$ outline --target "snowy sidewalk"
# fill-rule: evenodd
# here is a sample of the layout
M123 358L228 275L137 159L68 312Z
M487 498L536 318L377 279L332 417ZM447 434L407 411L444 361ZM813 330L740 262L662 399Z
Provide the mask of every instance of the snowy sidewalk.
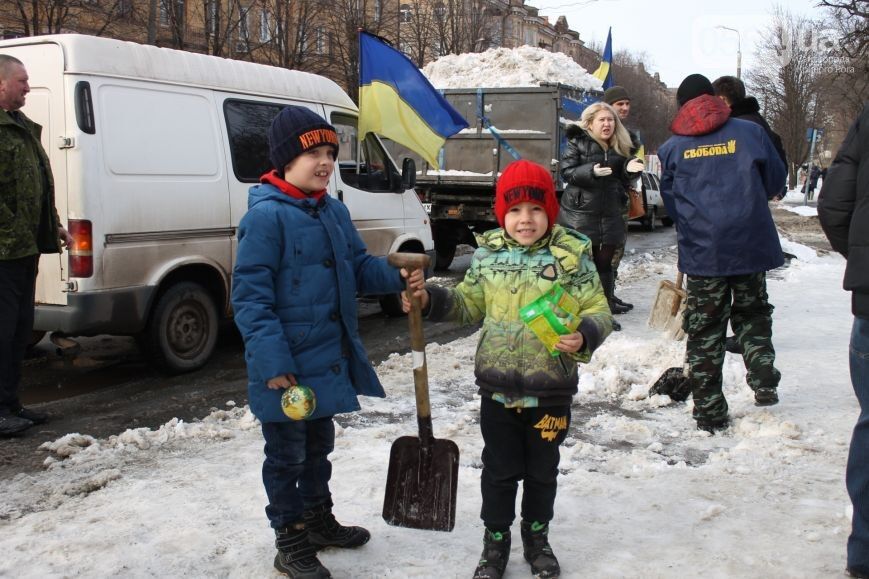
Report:
M779 406L755 408L740 358L728 353L724 382L734 424L722 435L711 436L694 428L689 403L674 404L665 397L644 397L659 369L680 364L685 344L665 340L644 325L659 280L675 275L671 253L633 257L623 275L620 293L638 309L620 318L625 331L613 334L583 370L570 435L563 449L558 498L550 538L566 578L633 577L841 577L849 528L849 503L843 484L848 441L858 411L848 376L847 347L851 321L849 296L840 287L845 262L837 256L816 257L806 248L789 244L786 250L799 258L769 280L770 299L775 306L774 337L782 378ZM57 440L47 471L2 482L0 507L0 577L279 577L272 569L273 537L263 513L265 497L260 480L262 442L257 423L245 409L230 406L199 423L170 423L156 431L132 430L100 442L79 434ZM411 357L394 355L377 368L390 397L363 400L363 412L340 418L334 461L333 491L339 520L369 527L372 542L354 552L323 551L320 558L336 578L470 577L481 548L479 403L472 374L476 336L427 348L435 436L455 440L461 451L456 529L451 534L392 528L380 519L389 448L397 436L416 434ZM530 577L517 534L506 578Z

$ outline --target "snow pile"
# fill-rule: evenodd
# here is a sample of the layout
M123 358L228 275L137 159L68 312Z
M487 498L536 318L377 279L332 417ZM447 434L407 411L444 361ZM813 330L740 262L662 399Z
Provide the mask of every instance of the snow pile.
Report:
M588 90L601 90L602 82L590 74L581 66L565 54L530 46L522 46L514 49L502 48L494 48L481 53L468 53L457 55L448 55L430 63L423 68L423 72L437 89L477 87L495 88L504 87L539 86L543 83L560 83Z

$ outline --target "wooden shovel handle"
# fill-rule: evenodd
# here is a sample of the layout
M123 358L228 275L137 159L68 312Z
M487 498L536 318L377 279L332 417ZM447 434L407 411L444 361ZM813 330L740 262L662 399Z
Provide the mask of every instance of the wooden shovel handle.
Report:
M408 281L407 291L411 306L408 316L413 364L413 370L418 422L421 440L430 440L432 436L431 415L425 349L425 342L422 325L421 303L419 297L412 292ZM431 259L425 254L401 253L393 253L388 256L387 260L392 266L405 268L410 273L418 269L427 269Z

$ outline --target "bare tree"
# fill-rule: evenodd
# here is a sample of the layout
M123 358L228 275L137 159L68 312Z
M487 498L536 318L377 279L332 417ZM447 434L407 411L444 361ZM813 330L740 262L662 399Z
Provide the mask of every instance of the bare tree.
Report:
M817 65L817 39L822 28L821 24L792 14L778 5L774 10L770 27L764 32L756 50L757 66L747 74L749 88L759 97L765 116L773 129L781 136L783 145L789 160L790 187L796 186L797 168L808 161L809 145L806 137L808 128L822 125L821 83Z
M259 60L272 65L292 69L299 69L317 73L326 72L329 64L328 59L327 33L321 22L321 9L322 3L316 0L297 0L289 1L259 0L258 5L260 16L259 44L251 49L258 51Z
M828 18L826 25L827 38L823 39L825 51L823 60L819 62L821 100L831 128L830 135L834 146L840 142L852 120L862 107L864 101L869 100L869 23L868 3L855 1L848 2L838 2L824 1L821 5L828 8Z
M430 0L410 0L400 6L401 29L403 33L400 39L400 47L416 65L419 69L430 60L431 48L433 40L434 16Z
M676 112L676 102L664 84L648 74L644 63L645 55L632 53L628 51L619 51L613 56L612 69L615 84L623 86L631 98L631 112L627 124L629 128L638 132L647 153L652 153L665 141L670 137L669 124Z
M62 32L81 9L82 0L14 0L14 5L18 15L18 22L21 26L25 36L32 36L44 34L56 34Z
M399 11L397 2L382 0L324 0L322 18L329 36L329 56L332 64L329 76L344 87L353 100L358 100L359 67L358 30L364 30L383 37L391 41L397 37Z

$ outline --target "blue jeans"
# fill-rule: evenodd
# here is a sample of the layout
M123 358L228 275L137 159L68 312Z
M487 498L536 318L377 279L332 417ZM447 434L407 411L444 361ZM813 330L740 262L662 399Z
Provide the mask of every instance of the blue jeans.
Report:
M267 422L262 424L262 430L265 441L265 459L262 470L263 481L269 503L265 509L272 528L280 529L302 522L304 511L326 503L331 504L331 495L328 484L331 477L332 467L328 457L334 447L335 431L332 416L309 421Z
M852 436L849 453L846 475L846 486L853 505L852 531L847 544L847 560L848 568L869 575L869 319L854 317L849 354L850 371L852 384L860 406L860 414Z

